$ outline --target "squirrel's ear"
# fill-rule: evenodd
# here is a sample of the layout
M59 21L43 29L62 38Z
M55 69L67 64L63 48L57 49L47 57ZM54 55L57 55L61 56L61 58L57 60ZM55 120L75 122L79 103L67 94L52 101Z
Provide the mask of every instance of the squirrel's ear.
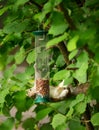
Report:
M64 79L58 86L61 87L63 87L64 83Z

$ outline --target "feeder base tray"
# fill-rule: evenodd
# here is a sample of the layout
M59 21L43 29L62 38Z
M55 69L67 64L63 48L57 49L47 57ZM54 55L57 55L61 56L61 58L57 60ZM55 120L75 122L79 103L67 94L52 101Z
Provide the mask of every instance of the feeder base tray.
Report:
M35 101L35 103L44 103L49 102L49 97L43 97L39 95L37 95Z

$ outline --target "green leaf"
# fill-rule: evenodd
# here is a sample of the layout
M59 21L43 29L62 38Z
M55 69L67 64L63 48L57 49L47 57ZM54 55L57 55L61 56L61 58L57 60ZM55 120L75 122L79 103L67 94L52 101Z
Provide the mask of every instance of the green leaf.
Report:
M31 51L28 55L26 59L27 63L30 64L34 62L35 62L35 50L34 50L32 51Z
M11 33L15 32L16 33L21 33L28 27L29 21L30 20L26 19L21 22L19 21L14 21L10 23L8 23L4 26L3 31L3 32L8 34Z
M67 120L68 119L72 118L72 115L74 111L75 110L71 107L67 114L66 115Z
M26 109L26 104L25 106L26 102L26 92L24 91L18 91L20 92L16 92L14 96L14 101L15 105L18 110L22 111Z
M82 52L77 59L76 67L80 68L78 69L73 73L73 77L77 79L79 82L80 83L85 83L87 80L87 75L88 63L89 65L88 60L89 60L88 55L86 52Z
M63 55L59 55L56 61L56 66L58 67L62 67L65 63Z
M99 86L94 86L94 88L93 88L90 90L92 98L97 100L99 103ZM99 83L99 77L98 79L98 85ZM93 86L92 86L92 87L93 87Z
M21 47L19 52L17 52L15 56L15 60L16 64L20 64L24 61L25 57L25 51L23 47Z
M1 55L0 53L0 71L4 69L6 64L7 56L3 54Z
M69 122L69 126L70 130L86 130L86 128L82 125L81 124L79 119L76 119L74 118ZM76 120L78 121L75 121Z
M16 6L22 5L29 1L30 0L17 0L15 4L18 5Z
M42 14L43 13L46 14L50 12L52 10L53 6L51 3L51 1L49 1L44 5L43 10Z
M91 73L92 73L92 77L91 84L93 87L94 88L98 86L99 86L99 66L95 67L94 67ZM92 94L93 94L93 93L92 92ZM99 96L98 95L98 97L99 97Z
M77 47L77 41L79 40L79 36L77 35L76 35L71 39L70 40L67 45L67 47L68 51L72 51L76 49Z
M3 104L5 102L5 98L6 96L9 92L9 88L7 88L1 91L0 92L0 104Z
M14 119L13 118L9 118L6 120L1 124L0 125L0 130L12 130L14 126Z
M70 75L70 71L66 70L62 70L58 71L54 76L53 79L56 80L62 80L69 77Z
M27 73L23 72L24 73L19 73L16 75L16 79L19 79L21 81L29 81L30 77Z
M67 124L65 123L60 125L54 130L66 130L67 126Z
M33 130L35 124L35 120L33 118L29 118L27 119L23 122L22 127L26 129L25 130L29 129L27 130Z
M84 63L86 62L82 63L81 67L77 70L74 72L73 77L77 79L79 82L80 83L85 83L87 80L87 75L88 63Z
M97 48L95 52L95 58L94 56L95 61L99 64L99 50L98 52L99 48ZM99 43L98 42L98 44L99 44Z
M63 0L55 0L55 6L60 4L62 1Z
M15 72L16 66L14 63L11 67L10 65L10 68L6 70L5 69L4 76L6 79L8 78L11 78L13 75L14 70Z
M86 109L86 104L87 106L86 102L81 102L79 103L75 106L76 113L77 112L79 114L83 114L84 113Z
M8 10L9 6L8 7L4 7L1 9L0 10L0 17L2 15Z
M22 115L22 111L18 110L16 113L15 118L19 121L21 121Z
M42 119L49 114L52 110L52 108L45 108L45 109L38 111L36 117L37 122L38 121Z
M69 60L73 59L77 54L78 50L76 49L77 50L73 50L69 55Z
M87 63L89 59L88 54L86 51L84 51L78 56L77 61L77 67L81 66L83 64L81 63L85 63L83 62Z
M76 99L71 102L70 107L73 107L77 104L83 101L85 97L85 95L84 94L80 94L78 95L77 95Z
M21 89L19 86L15 85L10 88L10 92L14 92L22 90Z
M65 33L64 34L58 37L56 37L53 39L47 42L47 46L46 47L48 48L52 46L56 45L62 41L67 39L68 35L69 34Z
M52 126L48 123L47 124L43 124L43 126L39 129L42 130L53 130Z
M99 113L95 113L91 118L91 121L94 126L99 126Z
M63 14L59 12L54 11L52 17L52 22L51 26L49 30L49 34L53 34L51 35L56 36L60 34L64 33L65 29L66 31L67 26L65 22L65 20Z
M27 75L31 75L30 76L34 74L35 72L33 65L32 63L31 65L27 66L26 70L25 68L25 72Z
M50 105L54 110L58 110L60 113L65 114L67 109L68 109L70 104L71 100L65 100L67 101L62 101L54 103L50 103Z
M69 78L65 78L64 81L64 85L68 85L72 83L73 81L73 77L67 77Z
M65 123L66 123L66 117L61 114L57 114L53 117L52 122L53 123L51 123L54 129L55 129L59 126Z
M34 19L39 19L40 22L42 22L46 15L48 13L52 11L54 6L51 2L52 1L48 1L48 2L44 4L43 9L43 11L39 13L34 16ZM49 19L48 20L49 22Z
M61 107L62 106L64 106L62 105L66 103L64 101L60 101L62 102L50 103L50 105L53 109L57 109Z

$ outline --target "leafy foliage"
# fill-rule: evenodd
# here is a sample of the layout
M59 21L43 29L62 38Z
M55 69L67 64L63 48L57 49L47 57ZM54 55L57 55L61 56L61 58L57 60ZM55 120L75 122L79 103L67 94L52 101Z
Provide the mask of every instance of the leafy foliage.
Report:
M99 4L98 0L41 0L11 0L3 1L5 0L0 0L0 65L0 114L5 116L7 120L0 122L0 130L11 130L15 127L17 128L21 124L25 130L37 130L39 126L41 130L66 130L67 127L71 130L86 130L86 122L91 122L95 130L98 130L99 124L99 98L98 94L99 90L99 29ZM43 29L47 30L51 38L49 40L46 44L46 49L48 49L52 52L51 56L50 67L50 84L53 85L57 84L64 79L64 85L72 85L74 90L80 85L82 85L89 81L90 85L86 94L81 94L81 93L76 96L70 97L63 101L54 103L50 102L46 104L34 104L34 100L27 96L27 89L31 88L34 84L34 70L33 66L35 61L35 38L32 32L39 29ZM30 111L32 106L34 106L33 112L35 113L34 116L35 117L31 116L23 120L23 113ZM86 111L87 105L89 106L90 114L90 119L83 121L83 116ZM40 126L40 121L44 119L45 117L49 117L49 121L45 123ZM15 115L10 114L13 107L16 109ZM96 100L96 105L91 101ZM64 44L64 47L60 46Z

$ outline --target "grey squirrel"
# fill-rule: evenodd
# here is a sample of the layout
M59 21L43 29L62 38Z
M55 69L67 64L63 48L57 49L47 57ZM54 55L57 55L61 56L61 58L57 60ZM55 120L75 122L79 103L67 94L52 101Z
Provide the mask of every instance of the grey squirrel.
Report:
M49 98L55 101L58 101L63 99L68 96L68 95L70 92L70 91L69 87L65 86L64 85L64 79L58 86L54 87L55 86L50 86L50 92L49 90L50 94L49 92ZM28 90L28 95L29 97L33 97L34 98L38 92L36 91L36 87L34 84L34 87Z
M87 82L83 84L77 85L79 86L74 87L71 85L66 85L68 86L64 85L64 79L59 85L54 87L55 86L50 86L50 90L49 93L50 91L49 98L53 100L51 101L60 101L64 99L69 96L75 96L81 93L87 94L86 93L88 89L90 84L88 83L90 82ZM38 92L36 92L36 87L34 84L34 87L28 90L28 95L29 97L33 97L34 98Z
M50 89L49 92L49 98L53 100L54 101L59 101L65 99L67 96L72 95L76 95L80 93L86 93L87 90L89 86L89 83L88 82L84 84L76 85L78 86L74 87L71 85L64 85L64 80L57 86L50 86L49 89ZM28 90L28 94L26 94L30 97L33 97L34 98L39 92L36 91L36 79L41 79L41 74L37 69L36 64L34 64L35 72L35 78L34 87L32 87L32 88Z

